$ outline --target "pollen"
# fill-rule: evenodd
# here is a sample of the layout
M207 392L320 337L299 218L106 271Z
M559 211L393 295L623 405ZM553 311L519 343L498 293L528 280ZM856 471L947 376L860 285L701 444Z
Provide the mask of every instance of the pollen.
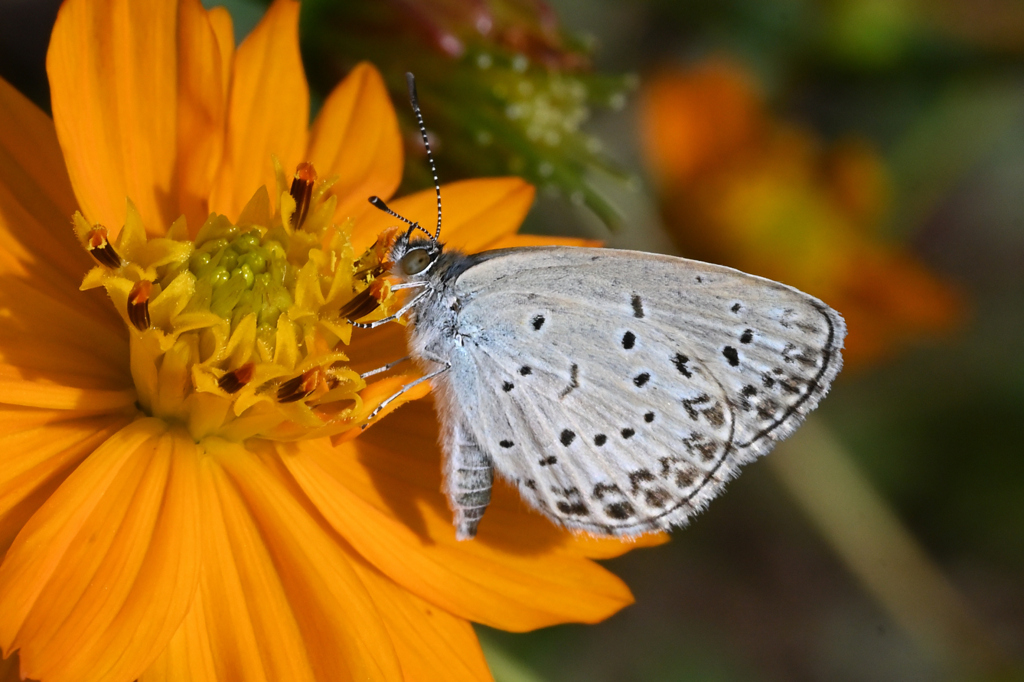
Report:
M330 191L334 178L318 179L312 164L301 163L289 185L278 165L277 207L272 211L269 191L261 187L235 221L214 213L197 229L190 229L182 216L160 237L150 237L135 206L128 200L125 224L112 240L106 227L89 223L80 213L73 217L77 238L99 264L86 274L81 289L104 288L129 330L132 374L138 394L138 406L149 415L184 424L197 441L212 436L238 441L253 437L290 440L339 434L359 425L369 410L360 396L367 383L350 367L346 347L352 337L351 319L373 314L386 315L398 305L387 276L386 250L382 243L393 239L389 232L357 260L350 245L351 222L334 223L336 200Z

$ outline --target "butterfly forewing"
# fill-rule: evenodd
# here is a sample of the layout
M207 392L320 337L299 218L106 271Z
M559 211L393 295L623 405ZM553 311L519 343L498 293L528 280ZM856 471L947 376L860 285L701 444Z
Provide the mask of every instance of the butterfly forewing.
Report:
M452 380L445 380L445 398L455 402L481 449L490 454L496 470L515 483L532 505L566 526L603 534L632 535L680 524L714 497L742 463L768 451L775 442L789 434L825 393L841 364L839 351L845 331L841 317L818 300L789 287L726 268L670 257L621 251L554 247L493 252L479 255L454 283L463 352L453 359Z

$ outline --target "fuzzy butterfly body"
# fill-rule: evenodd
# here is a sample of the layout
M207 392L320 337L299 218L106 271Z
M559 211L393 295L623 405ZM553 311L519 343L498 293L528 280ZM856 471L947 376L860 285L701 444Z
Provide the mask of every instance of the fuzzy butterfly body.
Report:
M840 352L846 330L842 317L822 302L791 287L724 267L668 256L605 249L549 247L496 250L469 256L445 249L439 241L442 199L434 171L439 225L433 234L393 212L376 196L370 202L410 226L389 248L390 275L414 293L398 314L359 327L373 327L408 313L410 354L424 369L432 387L442 427L445 485L459 539L473 538L489 502L495 472L513 483L532 506L562 526L597 534L628 537L681 525L713 499L744 464L765 453L794 430L826 394L842 363ZM407 75L411 99L432 170L434 165L411 75ZM418 229L428 238L413 238Z
M794 430L827 391L841 364L840 348L846 331L841 317L820 301L792 288L727 268L673 257L614 250L561 247L508 249L469 256L444 250L436 241L399 239L390 260L430 262L421 273L396 275L422 285L412 305L409 338L412 355L429 371L441 419L447 493L460 538L473 537L488 502L494 471L513 483L532 506L563 526L604 535L631 536L682 524L718 493L741 465L761 455Z

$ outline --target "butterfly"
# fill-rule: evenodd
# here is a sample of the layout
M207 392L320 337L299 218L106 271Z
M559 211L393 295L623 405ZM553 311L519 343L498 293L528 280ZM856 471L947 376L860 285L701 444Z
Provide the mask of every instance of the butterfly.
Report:
M842 316L819 300L792 287L725 267L675 257L620 250L555 246L505 249L469 255L445 248L440 241L441 192L410 73L410 96L435 178L439 222L434 233L395 213L374 196L371 203L410 225L392 244L387 258L398 289L410 289L410 300L393 316L355 326L372 327L407 315L410 355L426 372L420 380L430 382L440 420L445 488L459 539L473 538L489 503L495 473L514 484L530 506L567 528L606 536L629 537L682 525L717 496L742 465L764 454L795 430L825 395L842 365L841 350L846 331Z

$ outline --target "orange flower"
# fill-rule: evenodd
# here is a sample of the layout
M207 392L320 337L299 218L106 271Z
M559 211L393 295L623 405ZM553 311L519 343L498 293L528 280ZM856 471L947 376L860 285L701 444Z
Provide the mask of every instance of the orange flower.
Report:
M221 9L205 11L198 0L68 0L59 13L49 52L53 122L0 80L0 293L5 321L0 332L0 548L0 644L6 657L18 650L21 676L44 680L183 680L490 679L470 621L521 631L565 621L599 621L632 601L627 587L589 559L615 556L635 545L572 536L528 511L510 488L500 486L476 541L458 543L442 493L436 424L428 401L419 401L356 439L366 413L410 377L392 377L367 386L352 367L378 367L405 354L401 327L388 324L377 334L354 334L339 310L368 284L352 263L392 221L366 204L367 195L391 196L401 177L402 151L395 115L374 67L360 64L330 96L308 133L308 94L297 46L298 3L276 0L254 32L235 50L230 17ZM445 187L445 236L451 245L471 250L519 243L514 232L532 201L533 189L516 178L466 181ZM431 224L434 196L430 191L390 203L401 214ZM292 188L280 169L298 167Z
M816 295L843 313L849 328L844 357L851 367L874 361L915 335L949 330L962 314L958 295L897 244L889 243L880 232L888 201L888 184L882 162L868 145L850 140L823 152L818 141L805 131L770 119L750 78L743 70L725 63L712 62L685 72L667 72L652 79L644 86L642 128L646 156L660 188L665 219L674 238L687 255L728 264L752 273L781 281Z

